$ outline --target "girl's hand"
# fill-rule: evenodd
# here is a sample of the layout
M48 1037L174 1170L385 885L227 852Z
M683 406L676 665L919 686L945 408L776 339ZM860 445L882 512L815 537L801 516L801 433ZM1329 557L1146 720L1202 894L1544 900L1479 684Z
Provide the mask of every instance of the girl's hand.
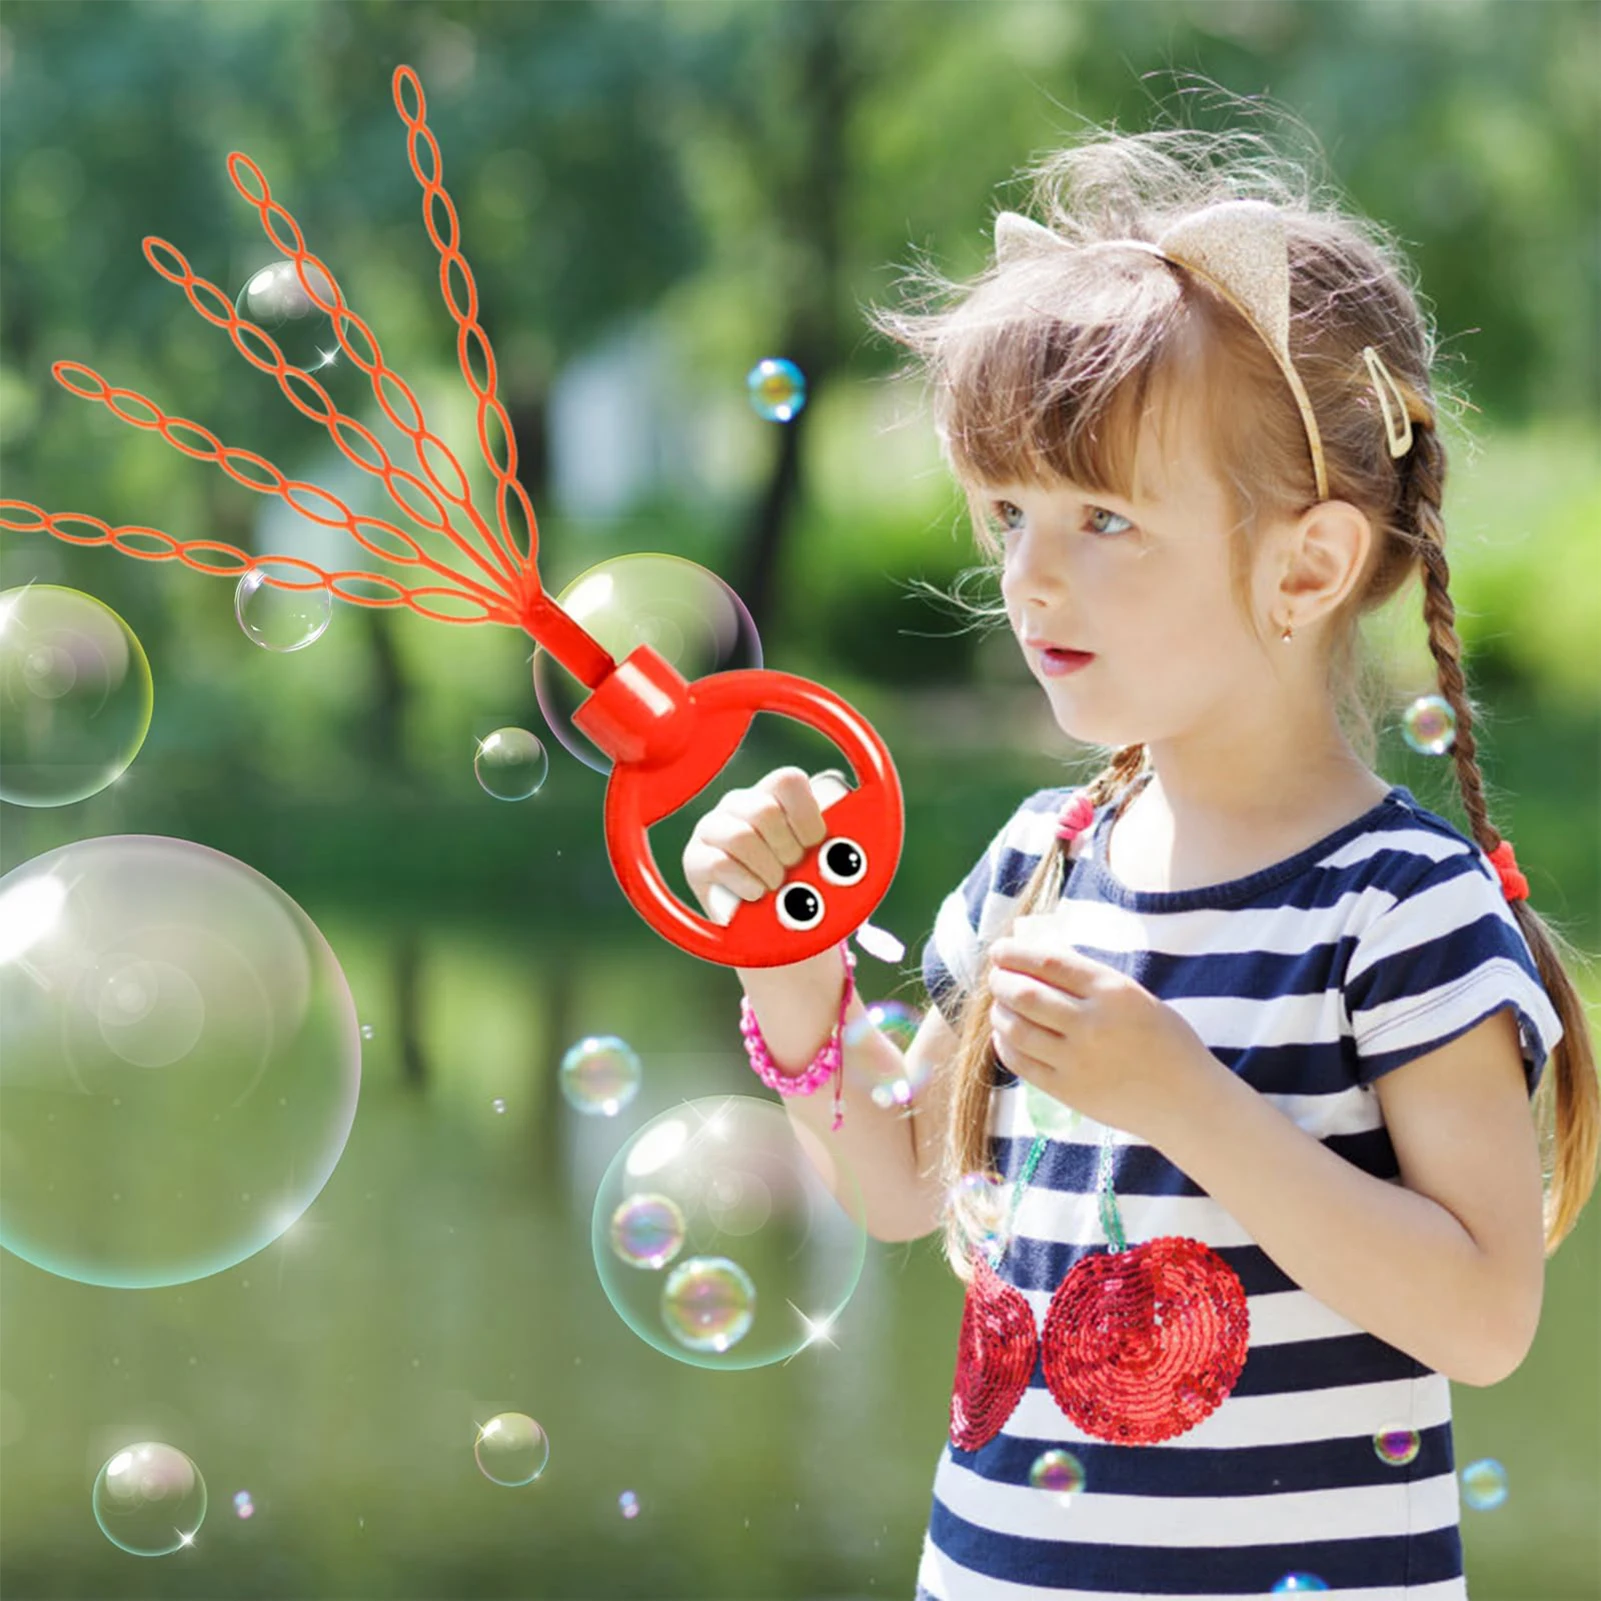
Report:
M1101 1122L1156 1143L1211 1074L1227 1071L1179 1014L1129 977L1066 946L1056 917L1036 914L1018 918L1011 933L991 943L991 1025L997 1054L1004 1066L1063 1103Z

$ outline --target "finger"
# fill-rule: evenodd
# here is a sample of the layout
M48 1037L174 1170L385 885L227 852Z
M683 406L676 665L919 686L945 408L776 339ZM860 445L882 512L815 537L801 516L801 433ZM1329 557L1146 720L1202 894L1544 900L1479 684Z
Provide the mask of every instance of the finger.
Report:
M1046 948L1036 941L1007 934L996 938L989 947L990 961L994 969L1030 974L1071 995L1081 998L1088 996L1097 977L1109 969L1103 964L1086 957L1070 946L1059 944Z
M764 892L775 890L783 883L787 866L800 859L800 852L777 803L765 794L753 790L731 792L713 813L703 819L702 837L721 849L759 880Z
M792 769L792 775L769 785L772 775L750 790L737 792L730 800L736 803L736 809L760 835L780 867L780 883L784 870L798 864L808 847L801 837L791 809L797 802L795 798L803 796L806 806L813 805L805 776L799 769ZM788 805L782 793L792 797ZM775 882L770 887L777 889L779 883Z
M782 870L758 836L754 835L741 820L719 810L701 819L684 854L686 877L692 886L718 883L745 900L757 900L770 891L769 877L781 882Z

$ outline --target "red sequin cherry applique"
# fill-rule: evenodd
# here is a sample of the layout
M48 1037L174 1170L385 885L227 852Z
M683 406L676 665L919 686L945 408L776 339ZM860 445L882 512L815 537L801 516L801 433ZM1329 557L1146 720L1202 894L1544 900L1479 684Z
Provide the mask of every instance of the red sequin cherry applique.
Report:
M975 1451L995 1437L1016 1407L1028 1384L1038 1345L1032 1310L1021 1292L1004 1282L981 1254L975 1253L973 1277L969 1282L959 1336L957 1364L951 1407L950 1439L959 1449Z
M1166 1235L1130 1248L1084 1258L1068 1273L1054 1295L1045 1320L1041 1345L1045 1381L1062 1412L1087 1435L1116 1443L1155 1443L1186 1432L1214 1411L1235 1386L1244 1363L1249 1339L1249 1306L1238 1276L1215 1251L1195 1240Z

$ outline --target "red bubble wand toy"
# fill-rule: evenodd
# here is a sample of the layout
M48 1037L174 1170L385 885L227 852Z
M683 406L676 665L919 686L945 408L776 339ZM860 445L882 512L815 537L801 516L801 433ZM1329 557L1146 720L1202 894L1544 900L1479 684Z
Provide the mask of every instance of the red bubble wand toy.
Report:
M489 622L521 628L590 691L573 721L613 762L604 802L606 848L621 889L648 924L680 949L714 963L755 968L795 963L839 943L863 924L886 894L898 864L904 828L901 788L889 751L873 727L843 699L805 678L766 669L736 669L689 682L659 652L641 643L619 663L544 591L535 566L538 523L517 473L517 445L497 391L496 359L479 321L476 284L459 247L458 214L441 181L441 161L417 73L400 65L391 80L396 109L407 127L409 160L423 191L422 218L440 259L440 290L457 329L458 367L477 403L478 444L496 483L494 527L472 501L466 473L445 442L429 429L413 391L385 362L377 338L348 305L328 266L307 250L301 230L251 158L234 151L227 165L235 189L258 210L266 235L294 265L303 294L331 318L341 351L368 379L383 415L413 443L422 476L398 468L373 432L338 408L312 373L290 364L270 334L243 317L222 290L195 274L178 248L154 236L143 240L144 256L159 275L182 288L196 313L228 334L245 360L275 377L284 395L304 415L325 427L345 459L380 480L396 506L423 529L446 538L474 572L460 572L429 554L412 534L384 519L356 514L332 492L286 476L257 453L225 445L200 423L173 416L136 391L115 388L81 362L59 361L51 369L59 384L196 459L214 462L247 489L278 497L314 524L346 530L365 550L391 564L422 569L444 582L409 588L385 573L325 570L299 557L254 556L212 539L181 541L151 527L109 524L83 513L51 514L26 501L0 498L0 526L159 561L177 559L195 571L236 578L255 568L273 588L303 592L322 590L354 605L404 609L452 624ZM832 739L854 771L857 786L828 809L829 837L805 855L773 893L738 905L725 926L701 916L672 892L653 857L647 829L693 800L733 758L757 712L782 714ZM265 573L267 562L302 573L303 580ZM514 510L526 525L525 549L512 534ZM453 526L451 510L461 515L472 534ZM502 450L491 444L490 419L498 427Z

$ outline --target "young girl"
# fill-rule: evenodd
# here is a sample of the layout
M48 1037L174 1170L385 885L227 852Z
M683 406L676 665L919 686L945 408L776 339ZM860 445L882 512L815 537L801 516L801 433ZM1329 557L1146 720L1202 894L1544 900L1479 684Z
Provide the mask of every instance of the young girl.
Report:
M839 1121L818 1086L844 1083L843 1120L829 1138L861 1182L875 1236L908 1239L945 1224L948 1254L968 1284L948 1442L938 1466L917 1594L946 1601L1149 1596L1205 1598L1322 1589L1378 1600L1464 1597L1448 1381L1493 1384L1521 1362L1536 1329L1546 1251L1570 1229L1595 1179L1598 1117L1594 1058L1580 1002L1486 806L1448 586L1431 335L1396 255L1369 225L1311 204L1246 146L1234 162L1216 135L1193 154L1173 135L1095 135L1040 172L1035 222L1003 213L992 266L942 304L880 318L927 365L942 443L1000 573L1006 616L1065 736L1116 752L1089 785L1027 797L938 915L922 964L932 1006L906 1056L871 1026L838 951L789 968L742 971L751 1061L814 1131ZM1374 775L1356 686L1356 622L1417 574L1469 835ZM725 799L696 826L683 866L704 906L767 894L825 834L832 781L785 769ZM864 1087L897 1076L919 1086L910 1117L874 1103ZM1555 1110L1542 1235L1542 1154L1529 1096Z

